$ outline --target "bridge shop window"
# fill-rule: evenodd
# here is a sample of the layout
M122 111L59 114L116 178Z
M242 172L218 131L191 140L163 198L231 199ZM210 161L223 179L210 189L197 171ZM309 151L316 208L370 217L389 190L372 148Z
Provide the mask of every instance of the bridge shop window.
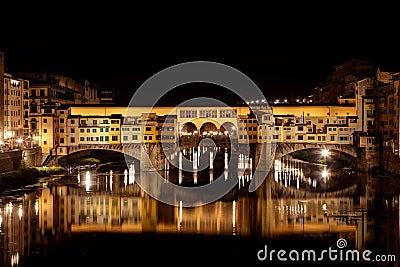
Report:
M217 116L217 110L200 110L200 118L216 118Z
M183 118L197 118L197 111L195 110L181 110L180 113L180 117Z
M298 140L303 140L303 135L299 135L298 138Z
M235 118L237 114L237 111L236 110L232 110L229 109L225 110L220 110L220 118Z

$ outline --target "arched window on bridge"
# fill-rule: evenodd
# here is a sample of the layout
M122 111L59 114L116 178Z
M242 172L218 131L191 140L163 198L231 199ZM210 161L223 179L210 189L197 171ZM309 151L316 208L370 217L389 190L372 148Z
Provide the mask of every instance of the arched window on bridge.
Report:
M198 134L198 132L197 128L195 124L191 122L187 122L182 126L180 130L180 134L185 135L194 135Z
M211 122L207 122L203 124L200 129L200 134L205 135L212 135L219 132L215 124Z

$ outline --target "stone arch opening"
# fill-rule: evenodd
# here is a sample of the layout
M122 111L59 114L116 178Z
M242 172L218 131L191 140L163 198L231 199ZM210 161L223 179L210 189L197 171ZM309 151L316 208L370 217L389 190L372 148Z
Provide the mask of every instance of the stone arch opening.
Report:
M221 132L227 135L235 135L237 134L237 130L235 125L231 122L225 122L221 125L220 130Z
M140 165L140 157L127 154L121 151L105 149L82 149L60 157L58 159L58 165L65 167L73 167L71 166L77 167L83 159L91 159L89 158L99 159L101 163L99 164L103 164L108 161L112 163L120 162L121 166L129 162L135 162L135 165L139 167Z
M204 136L206 136L215 135L219 133L217 126L213 123L211 122L205 122L200 128L200 134Z
M183 124L180 129L180 134L185 135L194 135L198 134L198 130L195 124L191 122L187 122Z

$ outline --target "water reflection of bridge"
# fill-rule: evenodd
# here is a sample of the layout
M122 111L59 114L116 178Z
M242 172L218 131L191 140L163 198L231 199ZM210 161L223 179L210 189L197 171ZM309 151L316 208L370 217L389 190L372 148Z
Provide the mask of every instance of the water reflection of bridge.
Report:
M246 236L254 235L249 231L257 225L260 237L271 237L302 232L311 233L323 232L336 233L357 231L355 226L329 219L325 215L327 210L337 212L353 208L353 201L351 196L343 196L351 191L327 195L308 194L306 198L295 198L294 194L290 198L246 197L240 196L235 199L221 200L206 205L195 207L181 207L178 203L174 206L162 203L144 193L137 184L124 184L123 175L113 175L112 181L108 175L98 175L90 187L85 186L87 181L81 180L83 187L75 188L64 186L52 186L41 191L38 201L40 227L44 233L56 226L55 221L65 223L59 227L66 227L60 232L89 232L93 231L108 232L146 232L173 233L180 232L230 235L235 234ZM301 218L306 219L304 227ZM275 186L274 182L270 181L272 185L270 189ZM255 222L252 218L258 218Z

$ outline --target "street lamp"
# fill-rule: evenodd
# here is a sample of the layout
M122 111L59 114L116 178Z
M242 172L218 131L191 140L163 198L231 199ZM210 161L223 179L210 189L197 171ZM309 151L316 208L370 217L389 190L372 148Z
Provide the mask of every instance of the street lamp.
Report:
M21 148L21 144L23 143L23 139L22 138L18 138L16 141L18 144L18 148Z

